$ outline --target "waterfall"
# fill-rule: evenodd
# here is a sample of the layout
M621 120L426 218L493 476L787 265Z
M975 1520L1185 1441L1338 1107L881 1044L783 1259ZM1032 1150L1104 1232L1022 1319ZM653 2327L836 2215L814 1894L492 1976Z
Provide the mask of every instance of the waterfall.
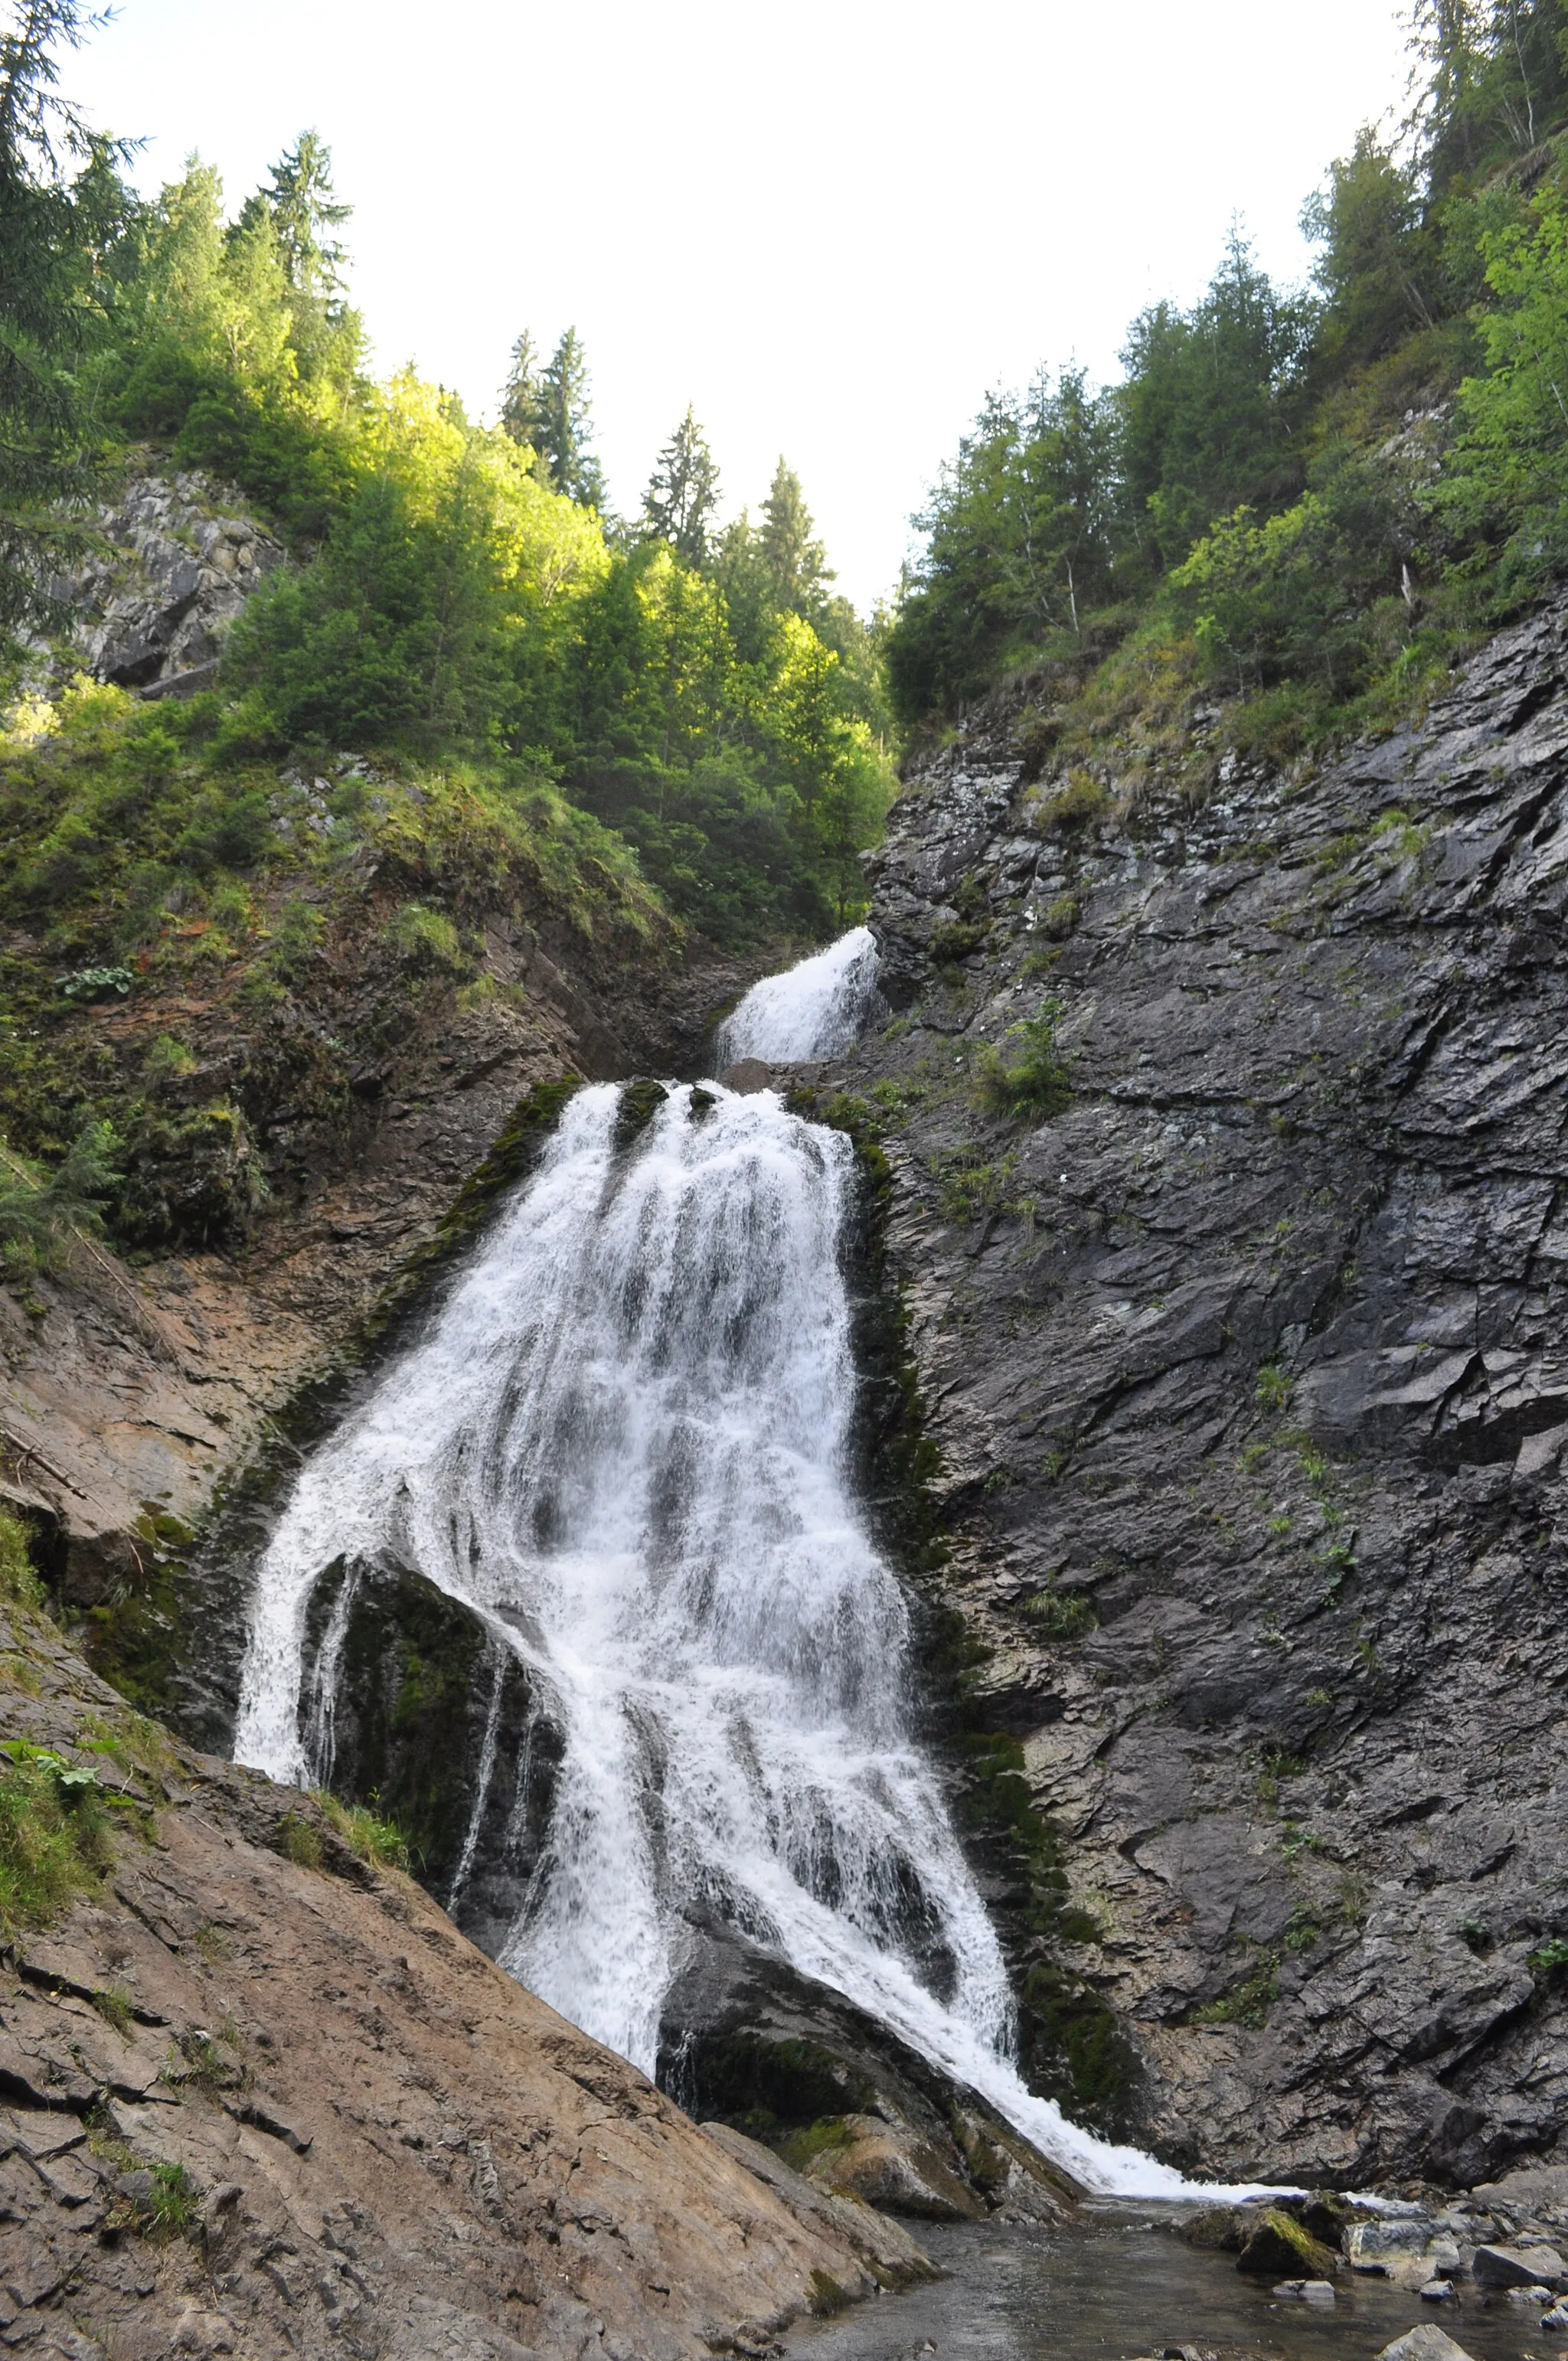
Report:
M851 1047L877 1000L878 952L871 928L862 926L784 972L766 978L751 988L719 1028L715 1044L715 1063L721 1072L746 1058L773 1062L822 1060L840 1053Z
M845 1470L855 1381L838 1247L853 1165L844 1136L790 1115L775 1093L673 1085L644 1131L618 1147L619 1090L586 1086L569 1103L536 1175L504 1210L430 1325L303 1466L257 1575L235 1752L282 1781L320 1776L310 1737L332 1725L305 1673L311 1593L330 1569L411 1566L482 1619L495 1650L517 1659L561 1738L548 1829L500 1963L578 2025L649 2071L693 1914L714 1915L892 2027L1091 2187L1150 2196L1181 2191L1176 2173L1081 2131L1025 2089L1010 2061L1012 2007L999 1946L950 1822L938 1778L907 1728L907 1610L849 1490ZM783 997L788 1016L809 1000L820 1035L862 950L838 947L832 990ZM745 1039L775 1041L747 1002L734 1018Z

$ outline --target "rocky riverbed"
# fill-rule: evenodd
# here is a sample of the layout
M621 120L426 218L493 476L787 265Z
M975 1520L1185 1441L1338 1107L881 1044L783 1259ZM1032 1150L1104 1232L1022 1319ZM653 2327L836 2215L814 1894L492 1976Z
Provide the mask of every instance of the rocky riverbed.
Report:
M1414 2261L1422 2247L1443 2251L1486 2225L1556 2236L1568 2185L1563 2173L1519 2175L1459 2207L1414 2207L1383 2218L1365 2252L1336 2257L1328 2277L1304 2284L1236 2268L1234 2257L1203 2243L1210 2225L1189 2209L1095 2206L1068 2229L933 2226L923 2236L944 2278L849 2317L797 2330L788 2342L802 2361L908 2361L927 2353L944 2361L1128 2361L1135 2356L1160 2361L1455 2361L1455 2351L1483 2361L1545 2361L1562 2345L1562 2329L1542 2327L1544 2305L1539 2287L1482 2285L1471 2270L1459 2272L1447 2297L1424 2299L1398 2267L1387 2276L1370 2251Z

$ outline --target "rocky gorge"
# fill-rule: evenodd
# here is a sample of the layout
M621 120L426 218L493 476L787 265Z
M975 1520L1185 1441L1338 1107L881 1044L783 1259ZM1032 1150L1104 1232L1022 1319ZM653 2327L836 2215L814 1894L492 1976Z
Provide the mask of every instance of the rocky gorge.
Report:
M1568 872L1568 618L1555 607L1493 642L1419 726L1315 769L1215 766L1203 793L1054 767L1039 685L1003 693L913 766L871 876L883 1016L841 1057L742 1073L856 1140L861 1189L850 1276L863 1381L857 1446L871 1517L916 1606L926 1721L1013 1971L1025 2074L1077 2117L1196 2175L1338 2188L1422 2183L1421 2268L1554 2234L1563 2086L1563 1563L1554 1526L1568 1400L1556 1340L1562 1274L1561 900ZM14 1956L4 2003L17 2317L62 2353L177 2350L752 2351L810 2305L920 2275L920 2251L856 2198L934 2218L1059 2221L1075 2196L997 2116L879 2025L713 1928L685 1982L658 2077L712 2132L491 1968L530 1860L481 1764L526 1745L532 1708L465 1613L406 1570L383 1569L355 1604L334 1784L414 1822L432 1899L345 1850L321 1803L224 1766L236 1693L234 1606L256 1532L244 1471L290 1462L533 1162L572 1082L624 1078L629 1137L663 1099L652 1077L703 1072L713 1025L750 974L696 945L573 927L537 888L497 894L475 954L486 990L412 993L378 932L393 886L362 854L364 920L334 939L311 1027L325 1039L367 998L409 1009L385 1055L320 1100L284 1094L269 1028L187 984L177 1016L242 1122L225 1152L266 1172L246 1218L1 1292L8 1393L1 1490L29 1521L63 1631L22 1609L0 1668L7 1733L82 1760L110 1727L153 1835L98 1905ZM239 560L167 623L173 584L96 589L89 651L156 691L211 660ZM166 986L72 1017L111 1058L138 1056L170 1017ZM1048 1112L1000 1108L988 1076L1043 1021L1055 1043ZM203 2209L176 2244L145 2243L155 2172L187 2174ZM365 2056L336 2051L315 2001L328 1958ZM176 1726L175 1742L122 1724L115 1682ZM336 790L335 777L283 782L291 815Z

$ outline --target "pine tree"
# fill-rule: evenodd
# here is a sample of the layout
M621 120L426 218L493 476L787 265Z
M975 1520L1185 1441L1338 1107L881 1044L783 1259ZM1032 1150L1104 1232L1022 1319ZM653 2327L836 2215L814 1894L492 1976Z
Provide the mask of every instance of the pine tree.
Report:
M74 0L24 0L0 40L0 625L57 622L60 611L45 586L49 565L80 546L82 530L60 514L60 505L82 501L93 485L86 429L78 412L71 373L97 324L93 281L97 249L116 225L125 197L113 169L123 150L92 132L75 109L56 94L59 49L76 46L95 20Z
M540 379L538 446L548 462L555 487L579 504L603 509L605 499L602 471L592 453L590 380L583 345L574 325L566 328Z
M824 544L814 537L814 522L806 502L800 480L781 455L763 510L758 539L779 606L809 618L820 605L827 586L836 578L827 565Z
M592 452L590 380L583 345L575 327L565 329L549 363L542 368L532 335L525 329L514 342L502 401L499 425L513 440L534 450L539 472L552 486L579 504L603 511L607 501L602 470Z
M352 216L352 207L334 199L330 149L314 130L306 129L271 169L269 183L247 199L228 235L231 245L255 236L264 219L269 221L292 302L292 340L302 375L308 379L350 374L359 362L364 342L361 320L343 301L345 252L334 233Z
M708 557L718 494L718 474L705 435L689 403L685 416L661 454L643 497L644 529L649 537L666 540L685 565L702 570Z
M517 337L510 351L509 373L503 390L499 423L502 429L516 444L540 450L543 433L543 392L538 351L532 335L526 328Z
M289 282L298 293L324 302L342 291L345 250L331 233L350 218L353 208L334 199L330 149L313 129L307 129L272 169L270 186L264 193L272 214Z

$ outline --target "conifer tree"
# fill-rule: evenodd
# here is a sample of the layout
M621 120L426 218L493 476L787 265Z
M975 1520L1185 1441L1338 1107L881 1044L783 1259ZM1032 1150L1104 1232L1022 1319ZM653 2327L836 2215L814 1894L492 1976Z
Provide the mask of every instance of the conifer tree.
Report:
M762 503L762 522L759 530L760 545L779 606L810 618L820 605L826 588L836 577L827 565L824 544L815 537L814 521L806 503L800 480L781 455L767 499Z
M543 433L543 393L538 349L531 332L525 329L517 337L511 348L508 376L503 390L499 423L503 431L518 445L540 450Z
M79 412L71 375L96 324L93 276L96 248L115 226L124 198L113 168L120 148L92 132L75 109L56 94L59 49L74 47L95 21L75 0L25 0L0 39L0 625L56 620L58 612L45 583L49 563L79 544L82 533L59 511L92 489L87 433Z
M334 233L352 216L352 207L334 199L330 149L314 130L306 128L272 168L269 183L247 199L229 235L232 242L255 235L264 217L269 218L279 257L293 302L293 342L304 377L345 373L357 364L364 338L359 317L343 302L345 250Z
M684 418L660 456L643 498L644 529L649 537L666 540L683 563L701 571L708 558L718 494L718 474L704 434L689 403Z
M500 412L500 425L512 440L534 450L539 473L550 485L581 505L604 510L606 499L602 469L592 451L590 381L584 346L575 327L565 329L549 362L542 367L532 332L524 330L514 342Z

